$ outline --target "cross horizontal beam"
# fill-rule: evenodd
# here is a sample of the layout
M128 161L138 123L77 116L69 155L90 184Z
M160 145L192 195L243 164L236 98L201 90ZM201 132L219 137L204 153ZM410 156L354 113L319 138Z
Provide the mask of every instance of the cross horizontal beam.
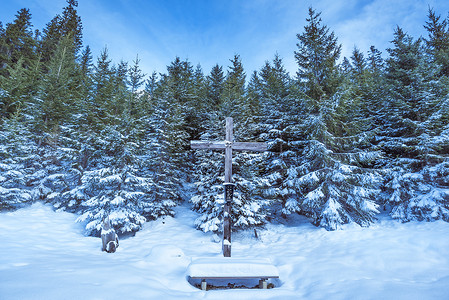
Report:
M228 144L232 149L238 151L266 151L267 147L266 143L254 142L234 142ZM221 150L225 150L227 146L227 141L191 141L191 149L202 149Z

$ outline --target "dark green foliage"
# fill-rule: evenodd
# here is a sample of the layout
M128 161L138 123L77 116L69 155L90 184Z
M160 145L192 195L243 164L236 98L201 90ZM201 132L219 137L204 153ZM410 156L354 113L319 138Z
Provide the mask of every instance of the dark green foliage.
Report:
M146 221L173 214L175 206L189 199L200 216L194 225L205 231L220 231L223 212L223 153L190 150L189 141L195 139L224 141L224 118L234 117L234 141L265 141L268 145L268 152L261 154L233 152L233 179L236 186L231 218L236 230L262 225L271 220L297 213L305 215L316 225L332 230L350 222L366 227L374 221L379 207L389 211L393 217L403 220L449 220L449 140L449 23L430 8L426 25L428 37L415 39L397 26L386 58L373 46L366 52L355 47L350 57L339 60L341 48L334 33L324 24L320 14L310 7L303 32L297 35L297 48L294 54L298 67L297 78L291 78L278 54L256 71L246 73L239 55L232 56L226 70L216 64L205 77L200 64L195 67L188 61L176 57L164 73L147 75L141 70L139 56L129 64L123 60L115 64L110 58L106 48L94 59L89 46L82 48L82 24L77 12L78 1L68 0L65 8L46 25L42 32L32 32L31 13L27 8L19 10L13 22L0 26L0 210L15 209L37 200L51 203L55 208L80 214L79 221L85 225L87 234L97 235L103 218L108 217L119 233L135 233Z
M144 164L140 149L140 144L136 131L128 132L123 128L116 126L107 126L97 135L90 135L87 142L90 148L85 150L89 151L89 162L86 167L81 169L80 184L62 194L66 208L81 212L78 221L85 223L87 234L98 235L101 228L101 222L108 215L113 225L120 233L131 233L139 230L145 221L166 214L170 211L166 204L155 197L154 192L154 177L144 174L141 169Z
M14 22L6 24L5 30L1 25L0 36L0 88L6 92L0 96L0 115L4 117L9 117L22 107L23 108L25 102L29 100L29 95L36 92L35 72L36 54L35 49L37 44L32 32L31 15L28 9L22 9L18 11Z
M441 19L441 16L437 15L433 9L429 8L428 15L428 20L424 26L428 33L428 38L424 40L427 46L427 51L431 56L435 64L440 70L438 76L444 76L449 77L449 28L448 19Z
M59 43L55 51L48 64L48 71L43 78L40 96L42 103L40 111L44 126L47 131L60 125L69 118L70 115L77 107L80 97L79 93L81 89L81 76L79 67L76 63L74 54L72 40L68 37L64 37Z
M2 30L0 42L0 74L5 75L9 74L5 71L6 65L13 65L22 59L25 66L30 66L31 62L35 57L34 49L36 45L36 42L33 36L31 20L31 14L29 10L24 8L18 11L15 20L11 23L6 24L6 28Z
M27 71L24 66L23 60L21 57L15 64L11 65L12 64L7 65L6 69L8 76L0 75L0 81L1 79L0 88L4 91L0 95L0 115L3 117L8 117L15 113L23 105L26 96L27 78Z
M32 139L32 135L25 124L21 122L19 114L16 113L11 119L2 121L0 125L0 211L20 208L27 204L31 203L35 200L31 182L33 173L35 173L40 166L35 164L36 159L35 155L37 146Z
M99 126L103 123L108 123L107 116L115 113L114 108L110 104L113 97L114 83L113 81L114 77L114 71L112 68L112 62L109 58L106 47L101 53L97 60L92 77L93 84L92 87L92 97L88 98L86 105L87 108L86 113L88 122L94 126Z
M78 5L78 1L74 0L67 0L68 5L64 7L62 15L56 15L46 26L43 31L42 41L40 41L39 50L41 54L41 58L43 62L48 62L56 50L57 46L63 38L70 38L73 46L72 51L76 55L81 48L82 44L82 26L81 19L78 15L76 9Z
M78 1L74 0L67 0L67 6L63 10L60 27L60 30L62 37L70 37L73 39L74 51L77 54L82 45L82 24L81 19L78 15L76 9L78 5Z
M235 55L233 59L230 60L231 64L228 69L222 93L222 101L220 107L220 112L222 116L231 117L235 119L236 123L245 120L250 114L250 108L247 104L246 94L245 93L246 89L245 85L246 75L239 55Z
M224 81L225 79L223 71L221 66L217 65L215 65L212 69L210 73L207 78L208 88L208 98L209 98L211 102L210 107L213 109L219 106L222 100L222 96Z
M299 67L297 75L299 80L305 85L307 95L315 101L319 102L322 97L331 97L336 91L337 85L337 81L335 77L336 64L341 52L341 45L338 44L334 32L331 32L327 26L322 24L321 13L317 13L314 9L309 8L309 17L305 20L308 22L304 29L304 33L296 35L299 41L297 45L298 49L295 53L295 57Z
M133 63L132 67L129 68L128 71L129 78L127 83L130 88L130 94L128 102L125 109L126 113L130 116L132 115L136 115L139 113L140 103L140 97L141 97L139 89L143 86L146 74L143 73L139 66L140 60L137 56Z

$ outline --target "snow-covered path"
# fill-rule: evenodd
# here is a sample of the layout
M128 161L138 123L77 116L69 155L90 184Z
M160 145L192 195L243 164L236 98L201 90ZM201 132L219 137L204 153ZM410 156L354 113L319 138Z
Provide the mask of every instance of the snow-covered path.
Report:
M422 223L414 222L403 224L384 218L371 228L348 226L343 231L329 232L315 227L300 219L293 227L286 224L268 225L265 230L258 231L259 239L255 238L252 230L233 235L233 257L269 257L279 270L280 280L277 288L266 290L242 289L201 291L186 282L185 273L192 257L209 257L220 256L221 244L213 241L212 235L203 233L193 228L194 213L183 207L178 208L178 217L147 223L145 228L134 237L121 240L119 249L114 255L101 252L101 239L83 236L81 224L75 224L76 215L60 212L56 213L40 203L15 212L0 213L0 299L228 299L449 299L449 224L444 222Z

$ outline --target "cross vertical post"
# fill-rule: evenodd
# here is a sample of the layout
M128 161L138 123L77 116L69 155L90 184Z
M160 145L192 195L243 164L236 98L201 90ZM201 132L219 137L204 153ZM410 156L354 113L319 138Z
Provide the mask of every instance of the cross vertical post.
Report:
M224 195L225 200L223 212L223 232L222 249L224 257L231 257L231 206L233 199L233 195L234 185L231 183L225 183L224 186L225 190Z
M225 150L225 166L224 199L225 201L223 209L223 235L222 248L224 257L231 257L231 205L233 201L234 184L232 178L232 150L241 151L266 151L268 146L264 143L252 142L234 142L233 131L233 119L229 116L226 120L226 137L224 142L216 141L191 141L191 149L202 149Z
M231 214L231 206L233 199L233 188L234 188L232 180L232 154L233 132L233 119L229 117L226 120L226 136L225 143L226 147L225 152L225 181L224 186L225 190L224 195L224 201L225 199L223 214L223 232L222 249L224 257L231 257L231 222L230 218Z
M225 154L225 183L232 183L232 154L233 132L233 120L231 117L227 117L226 120L226 132L225 147L226 145Z

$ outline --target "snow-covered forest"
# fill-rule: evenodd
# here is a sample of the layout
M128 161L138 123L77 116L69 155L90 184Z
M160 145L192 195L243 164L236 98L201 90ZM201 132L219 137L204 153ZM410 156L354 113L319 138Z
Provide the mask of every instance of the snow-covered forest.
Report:
M387 211L393 218L405 221L449 221L449 28L447 12L437 12L429 8L425 25L426 37L412 37L399 26L394 30L390 48L383 54L374 45L369 49L354 49L351 57L342 57L338 38L321 17L319 12L310 7L305 27L298 29L295 57L298 67L297 74L286 73L282 58L275 54L257 71L245 70L239 54L230 58L228 66L216 65L208 72L176 56L163 74L143 74L138 55L133 62L112 62L106 47L96 59L82 39L82 21L77 12L77 0L68 0L66 7L41 30L34 30L31 12L28 8L20 9L11 23L0 25L0 211L14 210L39 202L50 204L57 210L76 213L87 235L99 236L102 218L108 215L119 234L131 234L140 230L145 222L174 214L178 205L188 203L199 216L194 223L202 231L221 231L224 171L223 152L190 150L190 140L224 140L224 119L233 116L236 141L267 142L269 151L262 153L235 152L233 170L236 187L232 212L234 230L264 225L292 214L303 214L315 225L332 231L348 223L370 226L380 212Z

